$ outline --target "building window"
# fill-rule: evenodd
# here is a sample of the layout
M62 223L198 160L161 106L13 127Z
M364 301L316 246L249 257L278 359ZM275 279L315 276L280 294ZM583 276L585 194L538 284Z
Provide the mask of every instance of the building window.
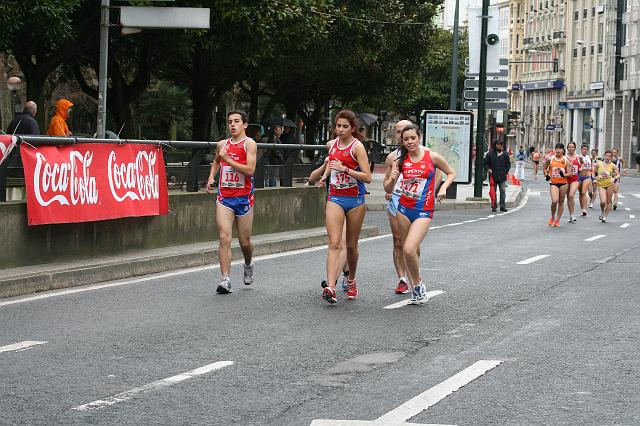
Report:
M576 20L576 22L579 18L579 11L575 11L574 14L574 20Z
M596 15L596 9L594 5L592 8L592 17L595 17Z
M603 53L603 44L601 43L599 44L598 45L598 53Z
M583 19L586 19L588 15L588 9L584 8L586 9L583 9Z
M590 54L593 55L594 55L595 51L595 47L593 44L590 48Z
M545 8L548 8L549 6L549 2L547 1L549 0L545 1Z
M582 55L583 57L586 56L586 50L587 52L586 47L585 45L583 48L582 46Z
M578 50L579 49L575 48L573 50L573 57L576 58L577 58L578 54Z

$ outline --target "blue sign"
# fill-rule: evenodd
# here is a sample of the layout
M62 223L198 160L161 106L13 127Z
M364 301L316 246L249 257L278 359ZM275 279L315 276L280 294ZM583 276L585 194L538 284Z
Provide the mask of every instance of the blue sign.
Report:
M554 89L562 89L564 86L564 80L543 80L545 81L527 82L521 84L522 90L533 90Z
M512 91L518 91L522 90L522 84L518 83L514 83L513 85L512 83Z
M555 129L555 125L553 124L547 124L546 126L546 130L549 131L554 131Z
M559 102L559 109L568 109L568 103L566 102Z

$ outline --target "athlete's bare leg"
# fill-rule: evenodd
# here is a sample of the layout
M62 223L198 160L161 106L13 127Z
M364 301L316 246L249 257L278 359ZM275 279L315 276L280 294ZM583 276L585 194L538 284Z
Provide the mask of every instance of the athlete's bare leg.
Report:
M575 181L577 182L572 182L569 184L569 188L567 194L567 201L569 213L571 218L575 217L574 216L575 206L575 195L577 191L579 186L579 182Z
M366 212L366 204L350 209L346 216L346 232L347 261L349 272L348 280L354 280L356 275L359 256L358 242L362 225L363 224Z
M230 276L231 256L231 249L232 231L235 215L233 211L223 206L219 203L216 203L216 220L218 232L219 244L218 253L221 276Z
M251 241L252 225L254 214L253 207L250 212L240 217L236 217L236 224L239 244L243 253L245 265L250 265L252 261L253 247Z
M331 287L335 287L337 277L343 266L340 259L340 248L342 244L342 236L345 220L345 213L342 207L335 203L328 201L326 205L326 215L325 222L329 240L328 245L328 250L326 264L326 270L327 282Z

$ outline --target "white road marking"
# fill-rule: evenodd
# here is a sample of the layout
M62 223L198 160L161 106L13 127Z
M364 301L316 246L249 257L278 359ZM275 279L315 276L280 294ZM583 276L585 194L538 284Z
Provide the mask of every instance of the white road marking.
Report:
M34 346L49 343L45 341L23 341L20 342L0 347L0 353L8 352L21 351L26 350Z
M636 198L640 198L640 194L635 193L631 195L635 196Z
M396 408L392 410L373 421L316 419L311 422L311 426L363 426L367 425L376 426L428 426L424 424L410 423L405 422L421 413L472 381L478 378L502 363L504 361L498 360L481 360L473 364L462 371L422 393ZM432 424L429 426L436 426Z
M629 219L635 219L635 215L631 214L629 215Z
M537 261L543 259L547 257L549 257L549 255L539 255L520 261L521 262L517 262L517 264L522 265L526 265Z
M627 198L621 193L619 193L618 196L621 200L622 199Z
M626 228L631 224L627 223L623 223L625 224L620 225L620 228Z
M590 242L593 241L600 239L606 236L607 235L596 235L592 237L585 239L584 241Z
M400 301L384 307L384 309L395 309L408 305L410 299L406 299L401 301ZM440 290L433 290L435 291L430 291L426 293L428 299L432 299L431 298L444 293L444 291Z
M181 269L169 272L149 275L139 278L100 284L87 285L66 289L49 291L30 296L11 298L8 300L0 301L0 307L15 304L29 302L44 299L106 288L142 283L149 281L192 273L219 269L219 265L215 264ZM323 245L308 248L254 257L254 261L270 260L281 257L318 251L326 249L328 245ZM380 235L361 239L360 242L367 242L392 237L392 233ZM464 222L453 223L430 227L430 230L440 229L442 228L463 225ZM527 204L528 198L526 194L520 205L505 214L509 214L519 210ZM232 266L241 264L245 261L240 259L232 262ZM490 215L486 218L492 218L496 215ZM484 220L484 217L477 220Z
M631 209L627 207L625 207L626 212L627 211L631 211Z
M114 395L114 396L73 407L71 409L77 411L85 411L110 406L130 399L140 394L156 390L161 388L170 386L188 379L215 371L223 368L232 365L234 361L219 361L193 370L164 379Z
M527 195L534 196L540 196L540 194L541 196L540 191L527 190Z
M617 204L620 205L624 205L624 203L619 201Z
M437 385L418 395L400 406L378 418L375 422L386 422L392 424L399 424L404 422L426 410L457 390L499 365L503 362L499 360L481 360L468 367L462 371Z

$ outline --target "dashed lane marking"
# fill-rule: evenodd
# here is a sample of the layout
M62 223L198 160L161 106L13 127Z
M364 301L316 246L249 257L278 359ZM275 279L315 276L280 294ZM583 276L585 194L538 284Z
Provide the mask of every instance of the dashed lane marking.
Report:
M29 349L37 345L43 345L49 342L43 341L23 341L20 342L0 347L0 353L9 352L21 351Z
M517 262L518 265L526 265L537 261L543 259L547 257L549 257L549 255L539 255Z
M541 195L540 191L527 190L527 195L534 196L539 196Z
M600 235L596 235L592 237L585 239L584 241L590 242L593 241L600 239L606 236L601 234Z
M635 193L631 195L635 196L636 198L640 198L640 194Z
M126 401L141 394L167 387L191 378L206 374L216 370L232 365L234 361L219 361L193 370L164 379L153 382L149 384L126 391L107 398L72 407L71 409L77 411L86 411L110 406L120 402Z
M406 299L399 302L394 303L390 305L383 307L383 309L395 309L400 308L404 306L407 306L410 300L411 299ZM427 301L428 300L436 296L444 293L444 291L440 290L433 290L435 291L430 291L426 293L427 297Z
M619 192L618 197L622 199L626 198L621 192L620 194Z
M629 215L629 219L635 219L635 215L631 214Z
M623 223L625 224L620 225L620 228L626 228L631 224L627 223Z
M626 212L627 211L631 211L631 209L627 207L625 207Z
M498 360L480 360L458 373L444 381L411 399L398 407L392 410L373 421L349 420L337 420L319 419L311 421L311 426L365 426L363 425L380 426L419 425L416 423L404 423L407 421L431 407L469 383L501 364L504 361Z

